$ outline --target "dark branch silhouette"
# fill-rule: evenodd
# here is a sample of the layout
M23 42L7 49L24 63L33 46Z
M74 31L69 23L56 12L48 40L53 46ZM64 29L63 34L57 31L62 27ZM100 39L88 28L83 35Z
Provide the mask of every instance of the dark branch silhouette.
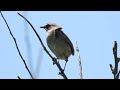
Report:
M22 79L18 76L17 75L18 79Z
M42 46L45 51L50 57L54 63L55 64L56 64L59 69L60 70L59 75L63 76L64 79L68 79L60 65L57 61L57 59L53 57L52 56L46 48L43 43L40 37L30 22L23 16L19 13L17 14L19 15L27 21L32 28L34 32L38 38Z
M114 42L113 52L114 56L115 65L114 70L112 64L110 64L110 66L113 76L114 74L114 79L118 79L119 77L120 70L118 73L118 64L120 60L117 56L117 42L115 40Z
M27 66L27 65L21 54L19 49L15 38L12 33L8 24L7 23L7 22L4 17L1 11L0 10L1 15L7 26L10 34L12 37L14 41L18 52L20 57L21 57L22 60L26 68L30 75L32 79L34 79L28 67Z

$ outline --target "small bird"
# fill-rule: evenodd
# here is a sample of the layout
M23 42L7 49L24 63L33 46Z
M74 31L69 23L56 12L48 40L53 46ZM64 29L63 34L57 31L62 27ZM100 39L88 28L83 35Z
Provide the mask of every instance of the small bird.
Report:
M54 23L48 23L45 25L40 27L40 28L44 28L46 30L47 34L47 39L46 37L47 43L47 44L50 49L55 55L57 58L58 59L65 60L66 62L64 68L63 72L64 71L65 71L66 64L68 60L68 58L71 54L74 55L74 50L72 42L70 40L66 34L62 31L62 27L61 27Z

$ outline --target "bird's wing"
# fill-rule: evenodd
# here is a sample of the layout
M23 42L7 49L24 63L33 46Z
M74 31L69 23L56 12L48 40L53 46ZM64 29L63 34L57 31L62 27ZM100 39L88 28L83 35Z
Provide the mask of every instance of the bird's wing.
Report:
M62 30L61 29L61 28L57 29L55 31L55 36L56 38L59 37L63 39L66 43L70 46L72 55L74 55L74 50L73 45L69 38L68 38L66 34L64 34ZM59 35L58 33L59 31ZM61 37L61 36L62 36L63 37Z

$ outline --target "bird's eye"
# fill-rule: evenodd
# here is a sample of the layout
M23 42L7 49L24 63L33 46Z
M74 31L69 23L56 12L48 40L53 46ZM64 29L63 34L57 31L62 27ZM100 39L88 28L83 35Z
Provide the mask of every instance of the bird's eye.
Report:
M46 27L49 27L51 25L47 24Z
M47 26L46 24L46 29L50 29L51 26L48 24Z

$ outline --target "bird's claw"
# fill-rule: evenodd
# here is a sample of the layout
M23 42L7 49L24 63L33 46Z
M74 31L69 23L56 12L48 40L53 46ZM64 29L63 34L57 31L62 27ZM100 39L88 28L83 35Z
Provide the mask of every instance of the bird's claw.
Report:
M55 63L55 59L58 59L54 57L53 60L53 66Z

